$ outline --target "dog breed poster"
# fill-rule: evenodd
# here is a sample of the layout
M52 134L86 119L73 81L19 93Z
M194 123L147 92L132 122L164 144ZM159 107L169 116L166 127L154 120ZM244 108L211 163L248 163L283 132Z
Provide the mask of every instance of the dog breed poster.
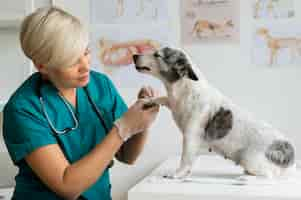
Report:
M90 0L91 16L90 15L91 24L91 33L92 65L95 70L100 71L108 75L118 87L129 88L136 87L138 82L143 82L146 84L150 81L148 77L145 78L136 72L133 63L133 55L145 53L157 50L163 46L169 44L169 32L170 28L168 24L167 2L159 0L113 0L109 1L105 0Z
M182 0L180 8L181 10L181 42L183 45L188 44L194 44L201 43L205 41L228 41L239 42L239 0Z
M131 25L107 25L93 26L91 36L92 61L91 65L95 70L100 71L108 75L118 87L129 88L136 87L138 82L146 84L148 83L153 85L152 78L148 76L143 75L136 72L133 62L133 54L143 54L152 52L162 47L170 44L168 35L169 35L168 25L164 24L158 24L150 26L148 25ZM121 32L120 29L130 30L132 31L125 31Z
M109 0L111 1L105 0L92 0L90 4L91 12L91 23L103 23L107 24L116 23L139 23L147 21L161 21L166 19L168 14L166 11L167 9L167 2L160 0Z

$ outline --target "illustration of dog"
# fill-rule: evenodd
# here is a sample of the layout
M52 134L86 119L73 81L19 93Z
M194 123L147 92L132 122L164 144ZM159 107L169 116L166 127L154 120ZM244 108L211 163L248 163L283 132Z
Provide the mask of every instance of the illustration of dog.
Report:
M281 10L280 5L276 5L282 0L255 0L254 5L254 18L259 18L261 17L260 13L263 13L268 16L274 18L278 18L282 16L280 14ZM286 17L290 17L294 16L294 11L292 10L287 10ZM286 0L283 0L284 1Z
M173 118L183 135L182 152L180 165L176 171L171 177L176 178L184 178L190 174L193 163L197 158L202 148L207 148L233 161L245 169L246 174L268 177L275 177L288 175L296 169L295 158L295 149L292 143L279 131L263 121L256 120L253 116L236 105L215 88L209 84L203 75L192 63L190 58L181 50L166 47L150 54L138 55L134 55L133 58L137 71L142 73L149 74L161 80L164 84L167 91L167 96L150 100L150 103L155 103L167 106L172 111Z
M102 37L99 41L99 58L100 62L106 66L121 66L128 65L133 63L132 59L134 54L143 54L149 52L154 51L160 48L160 43L154 40L149 39L131 40L119 42L119 41L110 40L103 38Z
M210 21L203 19L198 19L194 24L192 32L192 35L199 37L199 38L213 36L224 36L228 37L230 36L229 31L231 29L234 27L232 20L225 20L224 22L220 23Z
M275 8L273 0L256 0L254 6L254 18L259 18L259 12L264 11L270 16L273 16L275 18L277 17Z
M215 5L213 4L219 4L226 3L230 0L192 0L192 5L202 6L200 5L205 4L211 4Z
M293 37L274 37L272 36L267 28L259 28L256 33L260 36L264 38L266 42L266 44L270 51L269 60L269 65L273 65L277 61L277 57L279 53L280 50L285 48L289 49L291 57L291 61L293 61L294 60L296 56L300 55L301 45L301 38Z
M125 4L124 0L117 0L117 17L120 17L124 15L125 7L124 2ZM136 15L138 16L143 14L145 11L145 9L146 5L145 7L146 0L139 0L138 10ZM152 13L153 11L152 18L155 19L156 19L158 15L158 9L154 4L153 0L148 0L148 2L151 6L152 4Z

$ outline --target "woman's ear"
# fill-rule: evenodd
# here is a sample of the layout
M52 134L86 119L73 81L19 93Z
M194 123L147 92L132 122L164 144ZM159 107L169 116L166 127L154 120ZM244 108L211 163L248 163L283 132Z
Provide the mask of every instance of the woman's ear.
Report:
M43 74L46 74L47 73L46 68L44 65L40 64L37 63L33 61L34 65L37 70L38 71Z

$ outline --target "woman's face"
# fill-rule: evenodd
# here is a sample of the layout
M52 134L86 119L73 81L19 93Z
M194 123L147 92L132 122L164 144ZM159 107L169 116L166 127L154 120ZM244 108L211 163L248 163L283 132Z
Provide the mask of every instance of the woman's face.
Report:
M44 73L41 73L45 75L46 75L49 80L53 82L56 87L62 89L67 89L72 88L83 87L87 85L89 81L90 62L91 56L89 48L87 48L84 53L83 53L75 64L69 67L61 67L46 69Z

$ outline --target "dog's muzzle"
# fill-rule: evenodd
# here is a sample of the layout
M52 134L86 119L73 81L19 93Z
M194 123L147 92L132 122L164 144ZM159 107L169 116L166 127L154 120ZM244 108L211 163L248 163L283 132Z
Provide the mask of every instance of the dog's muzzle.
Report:
M138 58L139 60L139 55L133 55L133 61L135 65L135 67L137 70L138 71L151 71L151 69L145 66L140 66L137 64Z
M138 59L139 55L135 55L137 54L133 55L133 60L135 64L136 64L136 63Z

